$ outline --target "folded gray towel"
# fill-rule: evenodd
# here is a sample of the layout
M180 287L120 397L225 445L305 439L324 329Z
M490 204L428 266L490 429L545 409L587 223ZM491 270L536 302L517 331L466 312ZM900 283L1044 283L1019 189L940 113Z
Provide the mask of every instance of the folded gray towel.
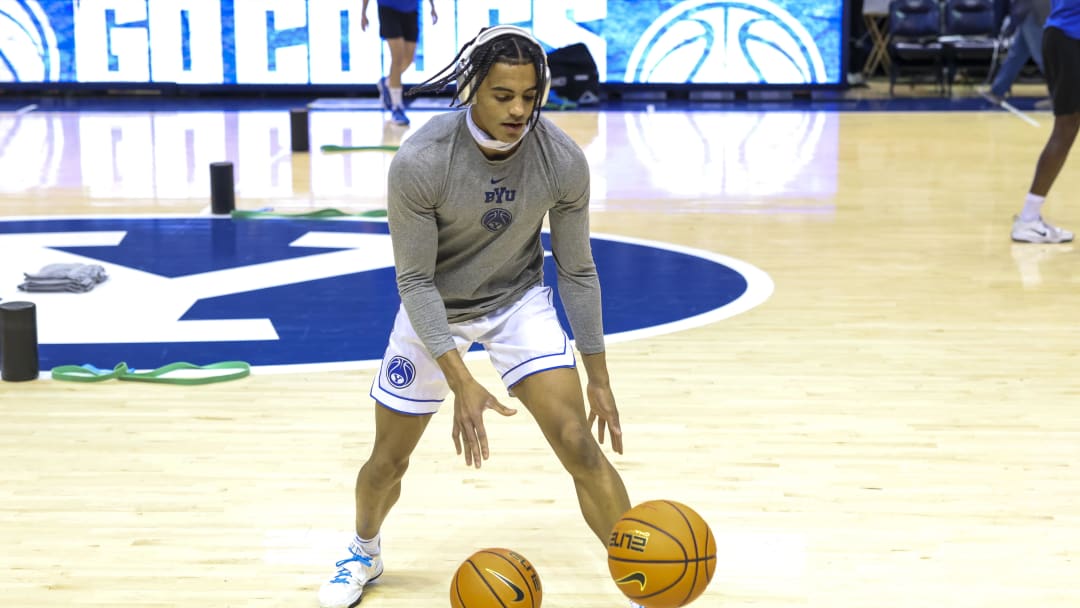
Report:
M24 273L26 281L17 287L22 291L51 292L66 291L76 293L83 293L92 290L95 286L108 278L104 268L99 265L75 264L49 264L36 273Z
M27 280L32 281L40 279L66 279L84 282L88 279L95 283L99 283L105 280L107 276L103 267L99 265L94 265L71 263L73 264L48 264L36 273L23 273Z

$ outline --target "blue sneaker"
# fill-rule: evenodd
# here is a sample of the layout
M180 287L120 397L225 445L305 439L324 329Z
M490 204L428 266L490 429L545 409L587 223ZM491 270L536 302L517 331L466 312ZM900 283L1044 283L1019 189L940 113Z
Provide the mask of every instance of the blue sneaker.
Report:
M404 108L400 107L395 107L392 111L391 119L394 124L402 126L408 126L410 122L405 113Z
M379 79L376 84L382 105L385 110L390 111L392 108L390 93L387 78L384 76Z
M350 608L359 602L365 586L375 581L383 572L383 564L380 556L367 556L359 547L349 546L347 558L336 562L337 571L332 578L322 585L319 594L320 608Z

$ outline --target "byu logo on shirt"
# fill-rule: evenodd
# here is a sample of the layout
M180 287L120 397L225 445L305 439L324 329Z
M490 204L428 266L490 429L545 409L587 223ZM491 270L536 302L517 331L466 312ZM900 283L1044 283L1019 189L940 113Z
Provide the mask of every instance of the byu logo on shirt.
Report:
M483 215L482 222L483 226L488 230L492 232L497 232L504 229L512 223L512 216L511 212L503 208L495 208L488 211Z
M504 187L498 187L493 190L485 192L485 203L489 203L500 204L513 202L516 197L516 189L512 189Z

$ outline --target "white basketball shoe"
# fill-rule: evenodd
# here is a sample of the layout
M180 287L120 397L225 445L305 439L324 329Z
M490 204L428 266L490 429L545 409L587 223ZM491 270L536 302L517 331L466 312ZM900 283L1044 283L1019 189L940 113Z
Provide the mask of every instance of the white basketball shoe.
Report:
M319 592L319 600L321 608L350 608L359 603L365 586L375 581L383 572L383 563L380 555L372 556L365 554L356 544L351 544L348 548L348 556L336 563L337 570L332 578L322 585Z
M1011 236L1013 241L1031 243L1063 243L1073 241L1075 235L1071 231L1050 225L1040 217L1031 221L1023 221L1017 216L1014 220Z

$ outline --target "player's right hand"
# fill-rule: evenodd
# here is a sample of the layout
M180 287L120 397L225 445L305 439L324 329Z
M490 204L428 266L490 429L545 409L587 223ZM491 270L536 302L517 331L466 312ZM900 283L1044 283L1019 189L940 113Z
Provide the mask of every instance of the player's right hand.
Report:
M483 412L489 408L504 416L516 415L516 410L503 405L478 382L471 381L454 393L454 418L452 432L452 438L458 455L464 454L466 464L480 469L482 460L489 459L489 447L483 421Z

